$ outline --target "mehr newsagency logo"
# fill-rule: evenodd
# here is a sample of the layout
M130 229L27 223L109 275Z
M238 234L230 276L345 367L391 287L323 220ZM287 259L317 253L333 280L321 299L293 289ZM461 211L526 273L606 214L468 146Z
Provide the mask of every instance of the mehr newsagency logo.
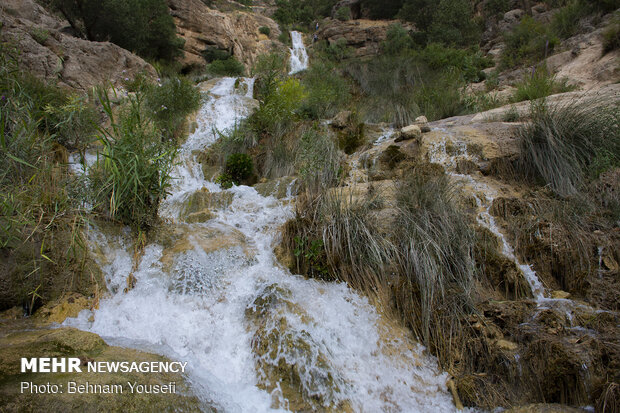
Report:
M40 357L42 358L21 358L21 373L81 373L85 372L101 374L110 373L184 373L188 362L170 361L133 362L129 361L87 361L83 363L81 359L76 357L60 358ZM74 394L97 393L151 393L155 394L176 393L176 382L170 382L166 384L143 384L136 381L127 381L120 383L94 384L87 381L83 382L71 380L63 383L51 383L37 384L27 381L21 381L20 388L20 393L45 394L58 394L65 393Z

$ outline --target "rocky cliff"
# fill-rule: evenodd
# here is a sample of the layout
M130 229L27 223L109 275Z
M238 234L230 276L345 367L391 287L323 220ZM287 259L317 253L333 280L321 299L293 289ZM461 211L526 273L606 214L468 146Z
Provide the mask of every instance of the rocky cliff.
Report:
M222 50L226 50L247 66L251 66L258 55L268 52L280 32L277 24L268 17L243 11L235 11L226 13L209 8L201 0L168 0L168 4L177 26L178 33L185 41L183 62L184 66L204 66L206 63L202 55L207 47L214 47ZM271 30L269 37L258 32L260 27L267 27Z
M88 90L94 86L108 82L118 85L126 78L133 78L137 73L144 72L156 77L156 73L152 66L139 57L120 47L108 42L92 42L72 36L68 22L52 14L32 0L1 0L0 5L0 20L1 24L0 39L16 48L19 54L19 60L22 68L39 77L51 81L58 81L58 85L80 90Z

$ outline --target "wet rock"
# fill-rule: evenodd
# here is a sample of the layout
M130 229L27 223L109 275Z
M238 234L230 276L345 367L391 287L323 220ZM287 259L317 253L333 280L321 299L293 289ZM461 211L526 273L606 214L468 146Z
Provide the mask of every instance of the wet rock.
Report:
M344 411L349 403L338 401L336 395L343 383L308 332L293 328L287 316L298 317L309 322L307 314L291 300L290 291L275 284L266 287L246 310L246 317L251 323L253 332L252 347L255 357L259 380L259 386L272 394L272 407L277 408L287 407L293 411Z
M395 142L399 142L409 140L416 139L420 139L422 135L422 131L418 125L411 125L404 127L400 130L400 134L395 140Z
M569 299L571 296L571 294L565 291L559 290L555 290L551 292L551 298L556 299Z
M75 317L84 309L90 309L94 306L94 301L92 298L88 298L78 293L68 293L54 302L46 304L36 312L36 318L45 322L54 323L62 323L66 318Z
M225 208L231 203L234 196L232 193L226 191L218 192L211 192L204 188L201 190L196 192L188 197L181 209L180 217L186 222L205 222L213 217L213 211L216 210Z
M254 185L254 187L258 193L264 196L273 196L280 199L295 195L298 193L300 185L295 177L289 176L258 183Z
M20 358L25 357L78 357L85 361L113 361L148 362L167 361L164 357L123 348L108 346L98 335L69 328L27 331L10 334L0 339L0 403L3 412L42 411L70 411L77 410L85 412L108 411L188 411L211 410L208 406L204 406L193 394L191 389L180 374L172 373L99 373L87 372L85 368L79 373L21 374L20 369ZM81 393L70 394L66 391L69 380L81 384L123 384L123 394ZM176 394L148 394L132 393L126 382L136 382L147 385L166 385L172 382L176 382ZM28 392L21 393L20 385L23 380L37 385L54 384L63 384L64 394L32 394Z

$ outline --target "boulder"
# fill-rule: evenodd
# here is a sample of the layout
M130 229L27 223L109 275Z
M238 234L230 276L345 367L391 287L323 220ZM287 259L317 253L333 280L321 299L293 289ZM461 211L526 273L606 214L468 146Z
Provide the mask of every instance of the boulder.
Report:
M400 142L402 141L421 138L422 132L418 125L408 125L410 126L403 127L400 131L400 135L395 140L395 142Z
M1 30L0 39L4 42L15 45L20 51L18 59L22 70L48 81L57 81L59 85L79 90L86 91L97 85L109 83L118 86L127 79L133 79L139 72L155 78L156 72L153 67L141 58L114 44L107 42L94 42L71 36L62 30L70 24L52 14L32 0L4 0L3 5L4 10L0 15Z

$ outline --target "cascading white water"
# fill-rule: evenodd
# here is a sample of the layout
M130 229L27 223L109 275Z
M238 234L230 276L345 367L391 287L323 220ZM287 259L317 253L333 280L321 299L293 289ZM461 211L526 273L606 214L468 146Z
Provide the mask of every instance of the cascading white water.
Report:
M291 54L290 59L290 69L289 74L297 73L304 70L308 68L308 62L309 60L307 52L303 43L302 34L296 31L291 31L292 48L289 49Z
M512 248L499 228L490 212L493 202L497 195L495 191L486 184L475 179L470 175L456 173L457 159L475 160L473 156L468 153L467 146L464 142L456 141L451 141L455 154L449 155L446 146L446 138L432 145L432 149L429 153L430 158L430 162L439 164L443 166L447 174L461 180L465 180L476 192L472 193L476 201L478 209L477 221L483 226L491 231L501 241L502 247L502 254L515 263L521 271L529 285L533 295L539 303L545 299L544 293L545 289L535 272L530 265L520 263ZM447 135L450 135L447 131L438 129ZM481 198L478 194L484 194Z
M234 86L234 79L222 79L214 88L199 115L199 128L182 147L178 172L180 178L163 207L172 222L165 228L169 241L149 244L134 275L137 281L135 288L123 293L133 263L130 245L124 245L122 236L110 236L94 229L90 234L90 243L105 274L111 296L102 300L96 312L83 311L76 319L68 319L65 324L98 333L110 343L156 352L188 363L190 381L196 393L205 403L225 412L255 412L282 411L289 403L281 389L283 377L272 376L283 363L299 374L298 391L331 406L347 403L355 412L430 412L455 410L446 388L447 375L438 372L435 359L423 354L423 348L413 342L407 333L386 321L368 301L342 283L325 283L293 275L277 263L272 249L278 229L292 215L292 204L259 195L252 187L236 186L228 190L233 199L230 205L213 211L216 217L205 223L190 224L176 223L177 212L189 194L204 187L211 191L221 191L216 184L206 181L195 164L192 151L206 147L216 139L209 125L215 123L220 130L230 127L248 111L249 101ZM261 353L257 342L272 346L270 351Z

